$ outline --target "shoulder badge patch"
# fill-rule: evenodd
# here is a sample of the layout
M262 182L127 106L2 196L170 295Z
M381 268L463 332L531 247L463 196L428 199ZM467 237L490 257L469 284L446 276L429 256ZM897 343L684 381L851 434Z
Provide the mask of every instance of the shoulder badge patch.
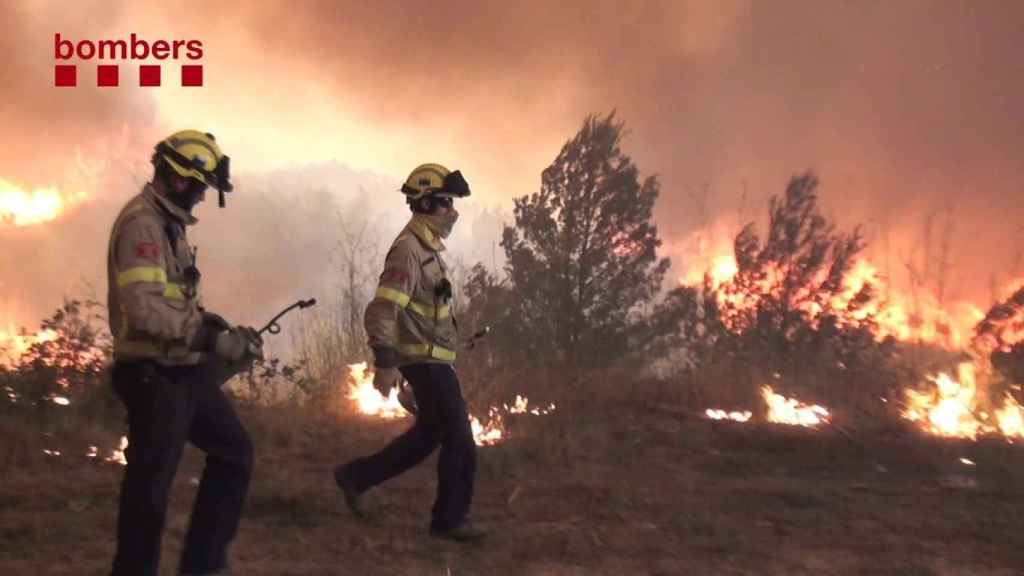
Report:
M136 245L134 251L136 257L146 259L155 260L159 258L160 254L160 248L158 244L150 242L141 242Z

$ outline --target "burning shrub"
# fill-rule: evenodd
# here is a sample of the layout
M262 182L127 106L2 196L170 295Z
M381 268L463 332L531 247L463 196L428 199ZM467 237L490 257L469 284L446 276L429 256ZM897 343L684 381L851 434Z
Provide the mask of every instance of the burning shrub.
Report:
M1024 380L1024 287L1003 301L996 303L975 327L975 334L966 358L961 358L955 378L948 372L942 372L929 379L933 385L924 385L907 391L907 407L902 415L931 433L943 436L974 438L984 435L1000 435L1012 440L1024 437L1024 408L1020 401L1021 384Z
M31 339L23 329L23 341L32 341L31 345L15 352L5 364L0 364L0 383L7 397L0 404L9 424L7 450L0 454L0 462L24 464L43 453L52 458L65 454L85 458L90 451L96 458L100 446L113 446L119 436L123 418L123 411L112 390L106 383L111 354L111 346L102 305L92 300L67 300L49 317L42 321L40 331Z
M68 300L48 318L42 321L40 332L29 347L0 372L8 393L8 399L13 406L45 406L75 403L84 399L94 400L97 396L91 392L105 380L111 356L111 339L104 327L105 320L102 316L103 307L95 301ZM107 399L99 400L105 404Z
M1004 301L994 305L976 327L972 348L977 352L990 357L993 367L1008 381L1015 384L1024 384L1024 286Z
M773 197L770 205L768 233L763 242L752 223L743 228L734 241L735 270L729 279L707 273L701 285L680 287L673 292L663 306L661 322L678 322L677 344L685 351L685 373L693 393L700 397L710 396L719 403L751 405L761 386L778 381L783 387L800 389L802 397L827 399L830 404L878 408L878 396L887 396L896 385L892 338L879 338L875 316L879 308L871 279L856 274L858 254L865 248L858 228L848 234L840 232L819 213L816 176L809 173L792 178L783 197Z

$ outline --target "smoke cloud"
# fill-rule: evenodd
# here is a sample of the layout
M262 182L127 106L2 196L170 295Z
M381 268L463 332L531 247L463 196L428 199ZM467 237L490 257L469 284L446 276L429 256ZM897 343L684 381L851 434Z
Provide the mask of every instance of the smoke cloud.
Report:
M826 211L845 226L864 223L876 261L887 261L890 274L904 277L907 261L920 256L928 213L934 224L930 242L948 235L949 296L987 300L991 278L1019 273L1022 227L1024 59L1019 58L1019 38L1024 37L1024 5L1018 2L730 1L718 2L565 3L387 2L219 3L194 12L163 3L95 2L70 9L60 3L24 2L0 6L9 34L0 40L6 63L0 70L0 115L11 145L0 148L0 177L36 186L75 180L90 184L91 199L54 224L1 230L3 295L47 307L72 277L101 277L107 229L117 207L149 176L145 162L156 139L178 128L197 127L217 134L240 176L237 194L226 212L205 207L197 233L208 277L251 278L245 291L208 287L207 295L243 318L257 317L257 304L288 301L325 268L325 255L336 241L338 210L357 220L367 214L383 239L396 231L406 213L393 188L415 164L434 160L463 170L475 191L472 199L496 229L512 198L536 190L542 170L588 114L615 110L630 130L624 145L644 174L658 173L663 185L655 217L678 268L685 268L689 234L706 222L759 219L769 195L781 193L790 175L811 168L820 175ZM67 37L202 39L206 82L203 88L113 89L52 87L52 40L56 31ZM477 250L471 257L489 263L497 236L467 222L455 248Z

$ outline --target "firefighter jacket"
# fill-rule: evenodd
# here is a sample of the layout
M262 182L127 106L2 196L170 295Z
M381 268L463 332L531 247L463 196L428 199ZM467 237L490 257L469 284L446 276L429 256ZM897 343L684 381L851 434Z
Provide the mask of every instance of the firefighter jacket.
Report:
M117 217L112 229L108 251L108 310L111 333L114 337L114 357L119 360L150 359L165 365L189 365L201 362L204 355L190 349L202 322L199 292L198 272L194 266L194 255L186 237L186 226L196 223L196 219L147 184L141 193L128 202Z
M388 254L375 296L365 311L364 321L370 347L383 347L396 350L398 366L417 363L453 363L456 357L457 329L453 311L451 284L447 277L446 266L441 256L444 246L422 218L415 215L394 242Z

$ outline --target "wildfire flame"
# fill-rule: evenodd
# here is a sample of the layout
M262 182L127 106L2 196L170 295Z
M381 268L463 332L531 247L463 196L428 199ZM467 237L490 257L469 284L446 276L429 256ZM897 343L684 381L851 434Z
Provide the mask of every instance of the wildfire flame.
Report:
M876 324L875 337L938 344L950 349L962 349L973 335L975 327L986 315L980 308L969 302L943 302L925 290L912 294L893 289L872 263L862 257L853 262L840 291L827 302L809 298L797 300L810 302L805 310L813 319L824 313L831 313L841 324L858 322L872 315ZM975 438L980 434L1001 434L1009 439L1024 438L1024 408L1010 394L1001 400L991 398L987 390L979 398L973 365L966 363L959 368L956 380L945 372L929 379L933 385L922 390L907 390L903 417L916 422L929 433L948 437ZM768 290L778 282L783 271L767 270L764 278L749 281L757 282L750 294L734 282L739 272L730 242L724 241L732 235L718 234L720 240L707 247L701 238L699 255L678 280L684 286L707 282L721 307L725 324L732 330L741 313L752 310L759 302L759 290ZM776 394L766 387L761 393L769 407L769 420L797 425L814 425L827 420L829 411L819 406L807 406ZM1000 337L1004 351L1008 351L1009 344L1024 341L1024 323L1004 326ZM709 419L748 421L747 413L708 409L705 413ZM1007 298L1024 284L1024 279L1017 279L1003 286L1002 294ZM856 299L869 284L878 296L865 302Z
M398 389L393 387L386 399L373 386L373 374L367 370L368 366L366 362L349 365L349 380L347 396L353 403L357 411L362 414L388 419L405 418L408 414L398 400ZM528 398L517 395L512 404L504 404L500 407L492 406L488 411L486 423L473 414L468 415L475 443L480 446L497 444L506 438L503 412L509 414L520 414L543 415L549 414L557 408L553 403L545 407L530 407Z
M48 399L55 404L59 405L64 406L70 405L71 402L68 398L53 394Z
M931 343L942 343L954 348L963 345L972 332L974 325L984 317L984 313L972 303L956 302L943 305L932 295L925 293L910 296L892 288L875 266L862 257L855 262L844 280L843 290L827 304L829 312L843 312L839 319L861 320L874 313L878 325L877 338L891 336L902 341L914 340ZM730 245L724 244L707 257L698 259L678 280L680 285L691 286L702 282L706 276L720 303L736 310L748 310L757 304L757 296L729 289L739 270ZM848 311L849 306L868 283L874 287L877 294L883 295L881 299L863 304L859 310ZM781 271L776 271L776 275L770 274L762 281L766 288L778 280ZM806 311L816 316L823 311L819 304L809 304Z
M1005 399L1003 407L995 411L998 425L1002 434L1008 437L1017 437L1024 438L1024 408L1011 396L1007 395Z
M763 386L761 390L761 395L768 407L767 420L774 423L807 427L813 427L827 421L830 415L828 410L822 406L805 404L793 398L787 398L777 393L769 386ZM742 423L748 422L753 416L752 411L728 411L720 409L709 408L704 412L707 417L714 420L729 420Z
M56 331L48 329L40 331L34 334L28 334L20 333L9 323L6 330L0 329L0 364L9 364L15 362L26 352L30 349L33 344L57 340L58 335Z
M115 463L124 466L128 464L125 455L125 451L128 446L128 440L126 436L122 436L120 440L119 447L116 449L112 450L111 455L104 459L107 462Z
M506 404L503 406L506 412L513 414L523 414L544 415L549 414L557 408L553 403L544 408L529 408L529 399L518 394L512 405Z
M918 424L925 432L944 437L977 439L979 435L1001 435L1010 441L1024 438L1024 408L1012 395L1006 395L1001 406L990 414L983 409L984 397L979 399L975 365L969 361L959 364L956 380L947 373L940 373L927 379L935 386L922 390L906 390L906 407L902 412L903 417ZM786 398L767 385L761 388L761 394L768 407L767 420L775 423L813 427L829 421L830 412L822 406L805 404L793 398ZM753 418L750 411L732 411L710 408L704 412L707 417L714 420L730 420L743 423Z
M128 441L126 437L122 436L120 441L119 448L112 450L110 456L104 459L105 462L116 463L123 466L127 464L124 452L128 445ZM85 455L87 458L94 459L99 456L98 447L94 445L90 445ZM57 457L62 455L60 450L43 449L43 453L48 456Z
M938 436L975 439L981 434L1001 434L1008 439L1024 438L1024 408L1012 397L1008 395L1004 398L1003 405L994 411L995 422L982 408L977 392L976 366L969 361L958 364L957 380L943 372L929 379L935 386L925 390L906 390L907 406L901 414L907 419L918 424L925 430Z
M824 422L829 418L829 411L820 405L808 405L791 398L787 398L774 392L770 386L764 386L761 390L762 396L767 404L769 412L767 417L770 422L808 427L812 427Z
M0 178L0 224L12 224L19 227L46 222L57 218L65 208L66 201L55 187L39 188L29 191Z
M367 372L367 362L349 365L350 384L347 395L356 405L357 410L361 413L380 417L386 419L406 418L407 413L398 400L398 388L391 389L387 398L383 397L381 393L373 386L373 372Z
M479 446L498 444L504 437L504 429L502 416L494 407L489 412L489 419L486 425L482 424L479 419L470 414L470 419L471 427L475 443Z
M706 268L706 273L710 279L712 287L716 289L733 278L738 272L738 266L733 255L723 254L712 257ZM702 283L705 273L705 269L697 267L693 267L682 277L679 280L681 285L692 285Z
M719 409L708 409L704 412L710 419L717 420L730 420L738 422L746 422L750 420L752 416L752 412L748 411L729 411L729 412Z

